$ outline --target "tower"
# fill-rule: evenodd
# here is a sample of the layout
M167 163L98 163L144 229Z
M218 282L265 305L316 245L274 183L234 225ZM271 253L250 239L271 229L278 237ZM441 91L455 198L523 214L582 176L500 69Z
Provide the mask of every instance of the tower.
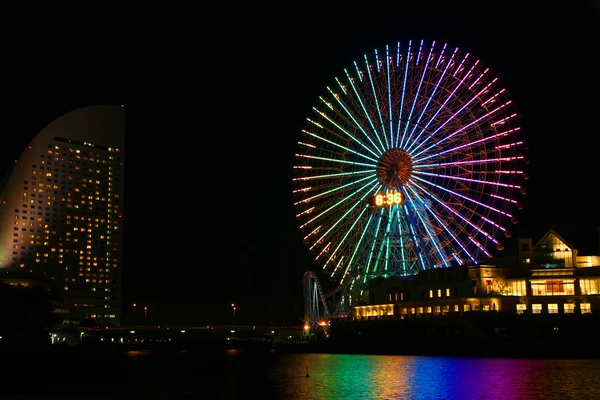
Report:
M41 130L32 140L16 161L0 187L0 274L16 274L34 279L51 279L59 294L79 318L90 318L100 323L120 324L121 308L122 236L123 238L125 109L119 106L99 105L74 110L56 119Z

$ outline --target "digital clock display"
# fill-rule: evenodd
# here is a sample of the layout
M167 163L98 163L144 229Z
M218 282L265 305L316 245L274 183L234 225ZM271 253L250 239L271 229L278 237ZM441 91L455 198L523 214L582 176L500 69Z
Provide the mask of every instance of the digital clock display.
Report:
M377 194L372 197L372 204L377 207L396 205L402 204L404 200L404 195L400 192L391 192L383 194Z

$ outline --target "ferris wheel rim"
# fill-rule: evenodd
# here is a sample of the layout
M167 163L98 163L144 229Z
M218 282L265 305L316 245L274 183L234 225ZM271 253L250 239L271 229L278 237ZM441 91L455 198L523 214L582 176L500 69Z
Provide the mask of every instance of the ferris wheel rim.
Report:
M400 41L394 54L387 45L384 51L364 56L364 64L353 63L353 73L348 69L334 80L337 86L328 86L316 105L303 133L307 140L299 142L294 191L299 226L317 259L332 276L360 275L358 266L349 272L344 266L352 256L350 245L342 249L338 244L360 229L362 237L372 234L365 221L374 220L376 213L364 203L380 190L387 195L395 190L404 201L387 205L403 212L407 230L416 226L422 231L421 238L413 237L413 246L422 246L437 260L425 265L429 267L447 266L452 258L437 247L450 247L457 262L457 251L468 255L472 262L478 262L482 254L489 256L488 244L502 245L496 237L498 231L510 235L505 222L516 218L512 211L516 204L523 172L520 167L526 158L519 152L524 148L524 141L515 139L522 134L518 121L519 115L508 92L483 64L458 48L437 47L435 42L409 42L403 54ZM454 237L467 236L459 243ZM473 246L472 255L464 248ZM355 249L360 241L354 237Z

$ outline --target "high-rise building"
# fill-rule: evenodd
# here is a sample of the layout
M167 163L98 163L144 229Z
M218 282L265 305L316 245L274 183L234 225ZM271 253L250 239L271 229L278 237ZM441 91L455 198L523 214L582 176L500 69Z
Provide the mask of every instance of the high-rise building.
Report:
M91 318L97 322L120 325L121 309L121 294L124 181L125 110L122 106L100 105L74 110L54 120L37 134L18 158L0 187L0 274L10 274L53 281L59 293L74 315L82 319Z

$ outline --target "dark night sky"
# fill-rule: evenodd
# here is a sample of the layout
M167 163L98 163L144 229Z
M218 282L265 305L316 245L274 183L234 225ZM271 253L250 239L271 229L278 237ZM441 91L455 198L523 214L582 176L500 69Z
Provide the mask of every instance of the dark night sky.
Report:
M42 10L2 33L4 114L0 126L4 140L0 153L0 171L6 171L34 135L49 122L72 109L93 104L127 104L127 117L124 300L127 310L132 301L149 304L149 321L211 323L231 321L230 302L238 303L238 322L262 322L261 310L269 310L268 319L291 320L302 315L302 276L306 269L315 269L297 231L292 204L291 167L296 139L318 97L341 71L375 49L407 40L437 40L469 52L489 67L508 89L520 112L528 139L530 156L528 195L514 234L536 238L554 225L575 225L584 242L600 223L597 189L600 172L597 123L599 82L598 71L600 2L582 1L543 3L545 7L531 7L528 2L424 2L364 3L330 2L329 6L302 3L302 7L276 8L249 3L242 7L154 10L148 9Z

